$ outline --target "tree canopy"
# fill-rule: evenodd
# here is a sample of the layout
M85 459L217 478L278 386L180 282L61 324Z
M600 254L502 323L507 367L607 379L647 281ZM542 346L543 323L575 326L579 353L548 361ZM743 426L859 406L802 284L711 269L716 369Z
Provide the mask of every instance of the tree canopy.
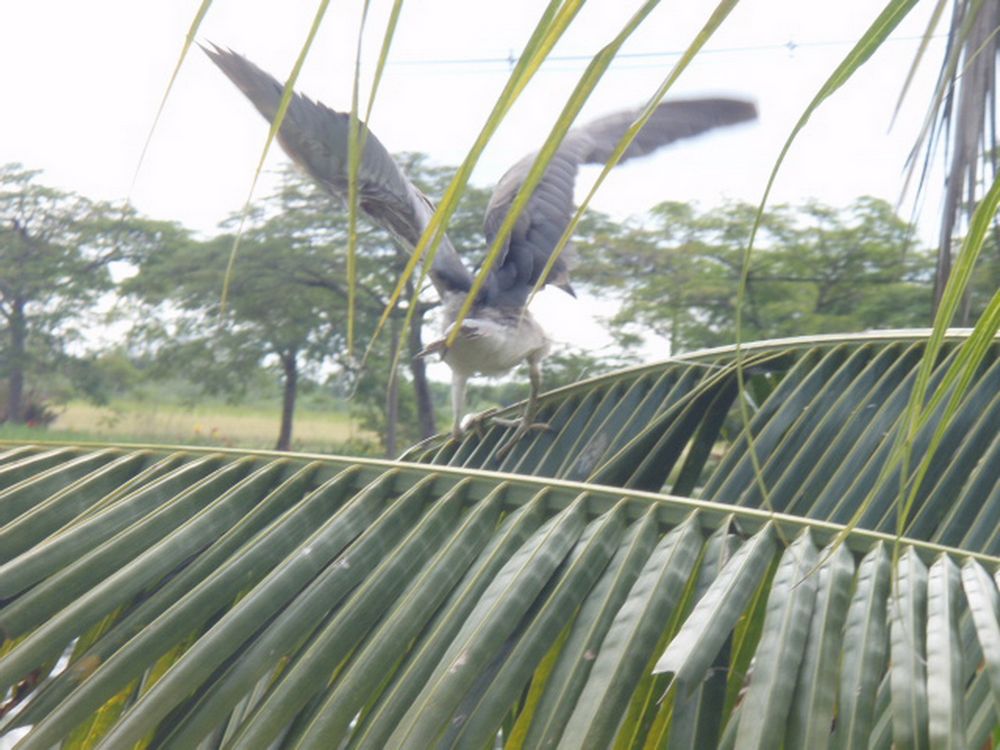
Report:
M69 374L85 392L108 379L94 375L116 357L85 353L80 325L93 320L100 301L118 293L142 305L123 353L150 355L160 364L150 372L192 378L204 390L238 400L263 367L281 384L283 410L275 444L284 450L292 446L294 410L299 379L332 380L328 387L342 396L350 396L364 425L381 436L387 452L437 432L439 399L434 397L424 361L412 356L424 347L424 330L436 303L414 293L412 281L383 333L368 351L345 352L348 286L344 283L347 211L300 174L288 167L278 190L251 205L235 257L230 258L240 217L228 219L218 235L202 240L176 224L155 221L41 185L35 172L10 164L2 172L0 248L4 261L0 289L3 364L9 420L25 419L25 381L38 387L54 369ZM933 269L928 253L914 242L913 230L885 201L864 197L842 210L813 202L772 207L764 215L748 278L742 323L744 339L919 325L928 321ZM756 208L739 202L705 210L686 203L665 203L623 224L591 211L579 227L574 241L583 260L573 272L580 289L603 298L620 295L622 304L609 323L625 349L654 335L668 339L672 353L723 344L734 339L741 260ZM358 227L357 341L370 341L407 257L387 233L362 221ZM488 190L469 190L448 231L455 246L474 261L483 254L481 226ZM570 350L552 360L546 383L572 382L574 374L604 372L610 365L592 354ZM397 158L428 196L443 193L453 170L428 164L421 154L403 154ZM480 387L478 403L507 404L521 395L516 384ZM971 310L987 304L992 277L988 257L967 301ZM396 347L403 347L397 378L389 375ZM415 299L413 325L404 333L401 322Z
M928 324L933 264L926 251L914 244L912 227L897 216L889 203L865 196L842 210L811 201L798 206L783 205L770 208L764 215L749 269L742 318L742 338L747 340L807 334L916 326ZM737 301L745 244L755 218L756 206L734 203L702 211L692 204L672 202L657 205L646 218L620 228L605 221L596 240L583 250L587 255L584 280L599 289L617 285L624 302L611 322L624 341L640 341L648 332L667 338L672 353L728 343L735 339Z
M279 191L253 204L230 266L235 237L227 232L203 242L192 240L157 248L137 259L139 273L122 286L125 292L151 306L151 314L138 328L158 360L173 363L175 370L195 372L208 389L238 393L249 372L264 365L276 365L283 391L283 411L276 447L286 450L290 447L298 379L306 371L315 379L337 378L339 393L354 394L367 425L386 436L386 444L395 444L396 422L403 422L407 442L436 433L434 406L423 362L406 357L414 396L399 403L398 391L389 387L394 337L381 336L360 369L362 352L346 352L348 288L344 281L348 230L346 210L293 168L286 168ZM407 256L384 230L363 223L358 226L357 333L360 341L371 339ZM403 155L409 169L428 192L441 188L449 170L428 166L421 155ZM459 245L471 242L472 215L481 215L485 194L472 192L458 215L454 235ZM419 297L406 347L411 355L421 350L425 316L435 306ZM400 332L399 322L413 298L412 294L393 313L390 331ZM234 215L223 228L232 230L240 225L240 217ZM387 391L396 402L395 410L387 406Z
M97 302L115 287L110 265L162 247L184 233L174 224L141 218L129 207L120 208L41 184L38 170L29 170L18 164L0 166L0 355L0 378L4 379L5 403L0 409L0 421L24 422L39 418L41 409L39 398L29 399L30 388L42 389L55 371L71 369L87 356L89 349L85 329L97 321Z

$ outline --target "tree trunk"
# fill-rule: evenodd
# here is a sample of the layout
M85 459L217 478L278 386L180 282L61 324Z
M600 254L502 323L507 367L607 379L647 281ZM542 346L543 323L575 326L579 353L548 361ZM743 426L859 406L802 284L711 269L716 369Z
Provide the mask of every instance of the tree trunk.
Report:
M10 325L10 349L6 417L9 422L16 424L24 423L25 419L24 396L24 379L26 359L26 344L27 334L23 300L15 299L12 308L12 312L9 319Z
M417 358L416 354L423 349L422 337L423 313L419 313L414 316L408 335L408 346L410 357L410 368L412 376L417 409L419 430L421 438L427 438L437 433L436 421L433 402L426 372L426 361L422 358Z
M297 351L281 353L280 357L284 375L283 380L283 397L281 421L278 440L275 449L281 451L290 451L294 412L297 393L297 380L298 376L297 363Z
M390 364L389 377L386 394L386 418L384 439L385 453L388 458L395 458L397 454L398 414L399 400L398 375L398 368ZM393 317L390 321L391 339L391 352L396 352L399 346L400 332L399 334L400 321Z

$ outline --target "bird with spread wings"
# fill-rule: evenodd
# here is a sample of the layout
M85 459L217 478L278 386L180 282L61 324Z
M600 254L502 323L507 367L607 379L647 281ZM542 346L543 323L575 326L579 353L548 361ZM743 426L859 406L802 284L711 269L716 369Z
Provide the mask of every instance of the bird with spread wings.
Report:
M515 429L500 451L505 452L530 429L547 426L535 422L541 379L541 363L550 346L544 331L526 306L573 214L574 184L579 165L605 163L640 112L627 109L570 130L555 153L512 229L450 346L446 345L474 277L445 235L427 273L442 303L446 328L443 338L426 347L425 353L439 352L452 371L453 435L462 435L467 381L474 375L500 375L526 361L529 367L530 392L523 418L509 422L493 419ZM434 205L406 176L380 141L361 123L364 143L357 176L359 208L412 252L434 213ZM329 193L346 201L348 190L348 145L350 117L296 92L292 97L277 136L285 152ZM622 161L646 155L667 144L717 128L756 119L755 103L726 97L667 101L659 105L621 157ZM204 50L268 121L274 121L284 86L241 55L215 46ZM487 248L493 242L534 162L534 153L518 161L500 179L487 206L483 227ZM552 284L572 294L566 253L552 263L542 284Z

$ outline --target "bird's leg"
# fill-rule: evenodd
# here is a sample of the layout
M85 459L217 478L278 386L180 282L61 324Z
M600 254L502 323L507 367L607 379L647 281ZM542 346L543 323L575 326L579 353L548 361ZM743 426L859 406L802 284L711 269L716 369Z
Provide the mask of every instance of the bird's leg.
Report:
M552 429L548 423L534 421L538 406L538 398L541 388L541 357L531 357L529 361L529 369L530 389L528 401L524 414L520 420L509 420L497 418L493 418L493 422L502 426L516 427L514 434L499 447L496 452L497 458L504 459L516 442L531 430L547 430Z
M478 437L482 438L484 434L484 422L489 421L488 412L473 415L463 418L464 414L466 395L466 388L469 376L452 370L452 406L454 414L452 433L453 439L461 439L471 431L476 433Z
M454 416L452 434L455 439L459 439L463 436L462 421L465 404L467 377L454 370L452 372L452 407Z

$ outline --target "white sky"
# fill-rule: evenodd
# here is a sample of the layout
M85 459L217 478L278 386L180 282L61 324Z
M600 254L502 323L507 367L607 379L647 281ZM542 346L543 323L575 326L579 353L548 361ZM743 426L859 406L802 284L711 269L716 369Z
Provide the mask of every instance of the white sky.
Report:
M0 114L0 163L15 161L44 170L43 182L97 198L120 200L128 194L139 155L199 0L6 0L0 8L0 66L3 96ZM617 169L592 204L618 217L640 213L663 200L697 200L707 208L727 198L758 201L777 152L809 100L881 8L870 0L844 0L836 3L795 0L743 0L668 95L730 94L757 99L761 121L671 148L640 163ZM424 151L438 164L458 164L475 137L509 72L507 63L439 61L505 58L521 49L544 6L542 0L408 0L370 125L390 151ZM920 7L867 67L812 118L778 178L772 200L795 203L811 197L840 206L865 193L897 201L904 162L922 120L942 45L936 42L892 131L887 128L930 7ZM207 232L244 203L266 134L265 123L199 50L193 49L180 75L131 196L141 212ZM197 36L236 49L281 79L288 73L307 32L319 0L215 0ZM538 147L586 63L566 59L543 68L509 116L472 177L476 185L490 185L520 156ZM337 109L349 107L359 0L332 2L297 88ZM626 58L609 72L583 113L586 118L642 103L666 75L677 55ZM684 49L715 5L709 1L664 0L625 47L625 53L674 53ZM611 38L639 4L633 0L591 0L554 54L591 56ZM390 2L372 2L366 57L370 74ZM561 296L551 325L560 339L560 320L578 320L580 304ZM928 199L920 233L929 241L939 200L935 192ZM275 146L270 166L285 158ZM266 177L256 194L269 192Z

